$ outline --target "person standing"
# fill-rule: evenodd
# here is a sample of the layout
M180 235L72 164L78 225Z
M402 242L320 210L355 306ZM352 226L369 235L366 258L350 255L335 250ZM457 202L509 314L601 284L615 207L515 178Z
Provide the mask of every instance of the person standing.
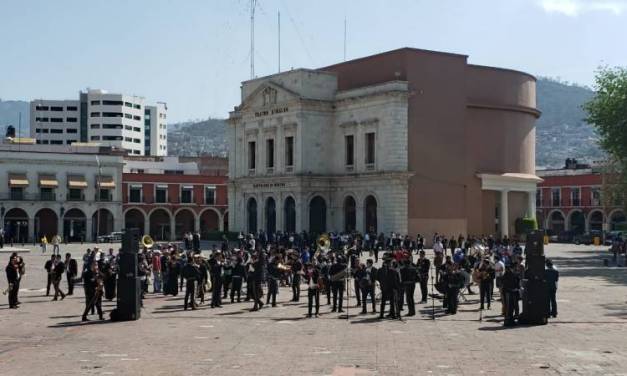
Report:
M557 317L557 309L556 294L558 283L559 277L559 273L553 264L552 260L547 259L545 263L546 264L545 277L547 284L548 293L549 301L549 312L550 316L554 318Z
M402 266L400 271L403 290L407 304L408 308L408 312L407 316L415 316L415 305L414 296L416 281L417 283L418 272L415 266L411 263L409 259L405 259Z
M335 261L331 266L329 271L331 282L331 288L332 292L333 300L332 312L337 312L341 313L345 311L343 311L343 296L345 288L345 281L344 274L346 271L346 264L345 264L342 256L338 256L338 257Z
M0 249L2 249L4 248L5 238L5 231L1 223L0 226Z
M18 300L19 284L19 268L17 260L17 257L12 255L5 269L6 274L8 283L8 293L9 309L17 309L19 304Z
M507 265L502 278L502 289L504 296L504 307L505 305L504 322L504 326L510 326L515 324L515 315L516 307L518 304L520 280L518 275L515 271L513 265Z
M46 296L49 296L50 292L50 288L52 284L53 269L54 263L56 258L54 254L52 254L50 259L46 261L44 265L44 269L46 270L47 276L46 292Z
M213 254L208 261L210 269L209 272L212 285L212 295L211 308L221 308L222 272L222 266L217 258L217 254Z
M188 310L188 304L192 310L196 310L195 293L195 286L196 282L200 279L200 274L198 266L194 259L190 258L183 268L182 273L185 279L186 283L186 291L184 299L184 310Z
M266 304L272 304L272 307L276 307L276 296L278 292L278 282L281 278L281 274L278 267L279 258L275 256L272 260L272 262L268 264L268 274L267 278L268 292L266 296Z
M159 250L155 250L152 257L152 262L153 284L153 293L161 293L162 287L162 277L161 270L162 272L161 257L161 253Z
M464 283L464 279L459 269L459 264L452 263L448 265L446 273L443 277L445 278L446 286L446 290L447 308L446 313L455 315L457 313L459 297L459 290L463 287Z
M254 306L251 311L255 311L259 310L263 307L263 303L261 297L263 294L262 286L261 285L264 279L265 258L263 252L264 251L259 251L257 255L253 256L252 269L252 284L253 282L252 291L254 303Z
M425 251L421 249L419 252L419 258L417 262L418 273L421 292L421 303L426 303L428 296L428 284L430 268L430 260L425 257Z
M495 275L494 269L491 265L489 260L485 259L477 270L476 272L478 276L480 293L480 309L483 310L484 308L484 304L485 302L489 311L491 304L491 297L490 295Z
M318 317L320 304L320 294L318 282L319 282L320 274L319 270L315 268L313 264L307 262L305 269L305 281L308 287L308 313L307 317L311 318L314 303L315 301L315 316Z
M246 278L246 268L244 267L242 258L238 256L235 265L233 269L232 282L232 286L230 296L230 300L232 304L235 298L235 294L237 294L237 302L240 302L242 286L243 282Z
M53 268L52 282L54 289L55 293L54 294L53 301L56 301L58 299L58 295L60 295L62 300L65 298L66 294L61 290L60 285L61 280L63 275L65 271L65 265L61 259L61 255L56 255L55 262Z
M232 262L230 258L227 258L223 267L223 273L222 271L223 279L223 294L222 299L226 299L228 295L229 291L229 288L232 287L232 277L233 267Z
M71 257L71 253L66 253L65 260L65 264L67 268L66 272L66 276L68 285L68 291L67 295L73 295L75 279L77 277L78 271L77 261Z
M52 239L53 249L53 254L60 255L60 249L61 237L57 234L55 235L54 235Z
M292 277L292 290L293 296L291 301L298 302L300 298L300 288L303 265L299 257L294 257L293 262L291 267Z
M103 280L98 268L98 262L93 261L90 268L83 273L83 278L85 294L85 308L82 317L82 321L88 321L87 316L90 310L94 308L97 310L100 320L104 320L101 304L103 291Z
M359 280L359 284L361 289L362 301L362 314L367 314L367 299L369 295L372 303L372 312L376 313L375 283L376 279L376 269L373 265L373 259L367 259L365 267L362 263L360 267L356 273L356 276Z
M396 306L394 295L398 278L398 272L391 267L391 256L385 255L382 267L378 271L378 281L379 281L382 294L379 315L380 320L384 318L386 302L389 302L390 307L390 311L387 317L390 318L396 318Z
M44 235L43 235L40 240L40 244L42 253L45 253L47 249L47 247L48 241L46 236Z

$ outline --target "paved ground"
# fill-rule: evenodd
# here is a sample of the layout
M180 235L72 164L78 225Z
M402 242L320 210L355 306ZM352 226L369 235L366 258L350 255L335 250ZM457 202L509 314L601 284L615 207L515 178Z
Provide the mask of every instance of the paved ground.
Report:
M23 304L19 310L9 310L4 295L0 310L0 375L123 375L136 374L159 375L419 375L423 374L446 375L520 374L529 375L579 374L609 375L627 374L627 268L603 267L602 258L608 256L604 248L568 245L551 245L546 250L561 271L558 297L559 317L545 326L503 329L498 302L480 320L476 296L472 296L456 316L444 316L436 309L436 321L431 320L431 306L418 306L419 316L403 321L377 321L374 315L356 315L357 309L351 307L349 320L341 319L326 306L321 307L323 314L319 319L305 319L306 303L286 303L291 296L287 289L281 289L279 307L249 313L249 303L229 305L213 310L206 306L196 311L182 311L182 297L148 296L140 321L119 323L79 322L83 304L82 288L78 287L76 295L54 303L44 296L45 278L43 267L46 258L35 248L24 256L28 268L20 293ZM75 256L81 256L84 245L68 246ZM8 256L3 254L0 261L4 267ZM6 288L6 280L3 276L0 289ZM111 310L111 303L106 303L106 311Z

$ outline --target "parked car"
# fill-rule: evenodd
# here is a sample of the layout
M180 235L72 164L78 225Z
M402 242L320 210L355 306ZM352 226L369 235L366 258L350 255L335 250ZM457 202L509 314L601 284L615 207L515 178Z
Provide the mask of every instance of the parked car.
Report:
M611 231L606 234L605 240L605 244L608 245L612 245L613 241L617 238L622 238L620 239L625 240L627 239L626 235L627 235L625 232L621 231Z
M597 237L602 238L602 233L599 231L589 231L591 232L580 234L574 235L573 238L573 242L577 245L583 244L586 245L590 245L594 243L594 238Z
M562 231L558 234L557 241L557 242L562 243L571 243L573 240L574 235L572 231Z
M106 235L102 235L97 237L97 242L102 243L108 243L121 242L124 232L113 232L111 233Z

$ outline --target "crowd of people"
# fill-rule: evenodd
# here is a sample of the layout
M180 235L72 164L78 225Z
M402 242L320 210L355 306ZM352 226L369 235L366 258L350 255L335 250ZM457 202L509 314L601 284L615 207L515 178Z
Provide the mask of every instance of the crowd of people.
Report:
M520 313L520 299L525 277L523 250L517 241L506 238L449 236L436 235L430 240L434 255L428 258L425 251L425 239L420 235L413 238L392 233L387 236L383 234L335 233L313 236L305 232L298 234L240 234L236 247L226 240L206 251L201 251L199 238L187 233L182 245L170 243L141 248L138 254L138 276L141 281L141 297L147 294L176 296L184 291L183 310L195 310L201 303L217 309L226 304L250 302L252 311L276 306L280 287L290 287L292 302L300 302L303 286L307 291L307 317L317 317L323 304L330 306L330 312L344 313L347 306L344 300L348 297L360 307L362 314L377 313L379 318L400 318L403 311L407 311L405 316L415 316L417 304L423 304L425 310L435 311L435 300L449 314L456 315L460 299L465 300L468 294L474 294L473 287L478 287L480 310L491 309L496 290L501 300L501 314L508 320L515 320ZM89 314L97 314L103 320L102 299L114 300L119 257L112 248L105 252L96 248L87 250L83 257L83 267L79 274L78 264L68 252L63 260L59 254L53 254L44 267L48 274L46 296L53 286L54 300L66 298L60 280L66 275L68 296L73 294L74 284L82 280L86 300L82 319L86 321ZM10 287L10 308L18 307L17 293L24 266L18 255L11 257L7 270ZM550 314L555 318L557 311L555 295L559 273L548 260L546 277L550 301ZM420 300L415 302L416 284L420 291ZM427 305L430 296L433 304Z

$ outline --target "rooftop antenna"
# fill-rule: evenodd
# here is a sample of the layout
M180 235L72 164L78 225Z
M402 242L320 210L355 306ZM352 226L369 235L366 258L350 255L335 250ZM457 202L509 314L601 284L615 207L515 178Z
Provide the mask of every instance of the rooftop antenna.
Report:
M250 31L251 33L250 38L251 42L250 51L250 65L251 63L250 69L251 79L255 78L254 77L254 17L256 4L256 0L251 0L251 26Z
M346 61L346 57L347 39L347 20L345 15L344 22L344 41L343 56L344 54L343 60Z
M280 11L278 11L278 57L278 73L280 73L281 69L281 26L280 15Z

